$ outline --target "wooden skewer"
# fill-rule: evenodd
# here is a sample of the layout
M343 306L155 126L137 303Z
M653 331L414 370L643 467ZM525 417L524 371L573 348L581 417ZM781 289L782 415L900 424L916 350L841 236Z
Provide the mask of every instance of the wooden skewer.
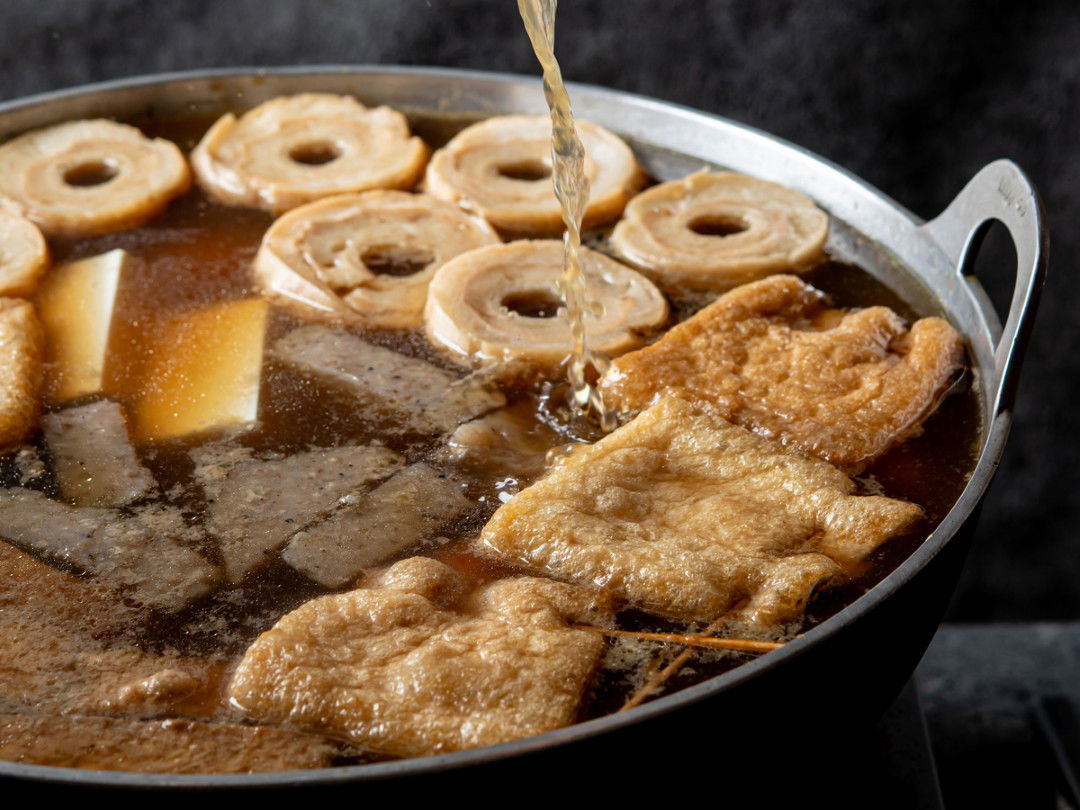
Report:
M686 645L678 654L668 660L666 665L661 666L662 657L655 660L658 666L652 668L646 680L624 704L618 712L629 710L641 704L651 696L661 691L666 683L690 660L694 653L694 649ZM718 618L702 631L699 635L710 637L722 626L724 619Z
M783 646L783 642L775 642L693 635L616 630L586 625L575 625L576 629L590 630L608 635L679 644L687 646L761 653L772 651Z
M646 680L624 704L618 711L620 712L629 710L639 705L651 696L660 692L666 683L689 661L693 654L693 647L684 647L674 658L670 660L661 669L660 664L663 659L656 659L656 666L651 669L649 676Z

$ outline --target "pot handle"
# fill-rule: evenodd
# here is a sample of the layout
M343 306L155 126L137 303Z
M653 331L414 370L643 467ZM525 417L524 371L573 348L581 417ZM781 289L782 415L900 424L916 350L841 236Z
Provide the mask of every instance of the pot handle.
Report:
M1014 243L1017 257L1016 279L1006 322L994 348L994 414L1011 409L1017 388L1022 360L1033 326L1041 290L1045 279L1048 251L1048 234L1039 197L1029 179L1015 163L1003 159L990 163L977 173L940 215L920 228L941 248L952 263L961 282L969 272L983 235L991 222L996 220L1006 227Z

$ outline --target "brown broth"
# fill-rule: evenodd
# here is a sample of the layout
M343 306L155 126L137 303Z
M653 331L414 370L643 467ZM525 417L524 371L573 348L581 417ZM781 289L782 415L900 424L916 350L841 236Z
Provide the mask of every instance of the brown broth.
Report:
M248 268L271 217L267 213L217 204L195 189L143 228L96 238L51 240L51 246L58 263L122 247L139 259L138 272L128 275L119 293L117 326L111 340L116 350L107 372L109 394L127 404L136 393L133 372L145 361L144 346L178 313L255 293ZM879 581L919 545L955 502L973 469L980 430L979 403L973 387L961 383L926 423L921 434L903 443L869 466L858 479L865 489L916 502L926 510L927 520L914 532L889 543L857 582L815 598L808 612L807 625L823 620ZM327 591L278 561L252 573L235 587L226 586L171 616L149 612L132 634L138 645L212 658L220 663L222 678L253 638L302 602ZM258 424L234 440L257 450L287 454L307 449L380 439L412 461L429 458L440 438L432 435L387 434L354 407L350 398L271 361L264 367ZM468 470L476 508L450 528L440 542L419 549L480 580L518 574L513 567L477 557L468 550L468 542L500 503L499 495L529 484L528 479L509 481L486 475L483 470ZM594 717L617 709L642 680L642 670L656 653L669 658L673 651L645 643L615 642L581 716ZM187 451L207 438L144 443L136 447L142 461L150 468L168 499L184 508L189 519L198 522L203 505ZM858 267L828 260L806 273L806 279L827 293L838 307L886 304L910 319L919 315L890 290ZM667 684L670 692L748 661L741 653L701 652ZM360 333L366 339L453 369L417 332ZM149 134L169 137L189 149L210 121L201 119L138 121ZM437 147L468 121L414 119L415 129ZM621 615L621 625L627 629L680 630L684 628L629 609ZM544 391L522 387L509 392L534 419ZM227 716L224 700L218 693L200 696L197 715ZM18 474L11 456L0 460L0 485L18 484ZM673 320L683 320L704 303L700 300L675 301ZM274 314L271 333L282 334L298 322L292 315ZM552 447L565 443L568 435L547 431ZM48 474L34 485L57 495ZM591 234L590 244L604 249L604 234ZM216 548L204 550L214 560Z

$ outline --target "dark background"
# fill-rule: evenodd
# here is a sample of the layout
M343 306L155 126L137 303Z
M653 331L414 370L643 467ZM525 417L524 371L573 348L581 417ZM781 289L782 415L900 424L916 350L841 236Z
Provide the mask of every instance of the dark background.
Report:
M1051 271L1040 319L1029 353L1010 447L984 509L977 544L950 617L968 621L1080 619L1080 541L1074 536L1080 502L1075 436L1080 435L1080 417L1074 404L1080 330L1072 265L1080 216L1080 3L955 0L943 3L716 0L565 0L558 11L557 48L566 78L642 93L731 117L792 140L849 168L925 218L936 214L980 167L997 157L1011 157L1030 173L1044 198L1052 231ZM334 63L403 63L538 73L512 0L86 0L1 0L0 5L0 96L8 97L140 73L220 66ZM1010 256L1002 239L983 249ZM1000 274L1001 259L987 271Z

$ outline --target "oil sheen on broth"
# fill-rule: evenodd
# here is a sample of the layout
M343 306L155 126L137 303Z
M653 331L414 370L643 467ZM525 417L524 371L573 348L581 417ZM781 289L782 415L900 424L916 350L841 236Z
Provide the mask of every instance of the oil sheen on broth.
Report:
M561 452L569 433L554 409L542 407L545 391L525 384L506 389L510 416L529 437L540 463L508 472L497 458L448 463L439 453L438 435L388 432L332 388L271 360L263 371L258 421L252 429L228 440L237 447L282 458L311 448L377 442L404 456L408 464L426 460L465 478L473 507L434 541L405 553L427 554L484 581L518 573L512 568L472 554L468 545L501 502L537 477L545 452ZM58 263L124 248L137 257L141 271L122 282L117 304L123 331L112 341L119 351L110 368L114 397L127 406L141 395L124 371L144 362L144 349L177 313L253 295L249 266L271 216L254 210L219 205L194 189L145 227L101 237L53 240L52 246ZM222 695L231 668L254 638L299 605L327 591L276 558L231 586L226 584L174 614L142 610L110 640L117 645L193 657L207 662L212 678L176 710L180 716L208 719L233 717ZM866 492L881 491L922 505L929 518L915 530L888 543L855 583L811 602L804 626L790 628L791 634L819 622L873 585L916 548L956 501L974 465L980 410L975 392L963 381L915 436L871 463L858 480ZM136 443L137 456L161 484L154 502L180 504L188 522L205 520L207 507L194 476L191 452L215 437ZM582 706L583 719L618 710L641 685L643 674L669 653L650 645L613 642L596 683ZM805 279L827 293L838 307L886 304L910 320L916 313L882 284L857 267L828 260L806 273ZM357 331L365 339L452 370L419 331ZM679 671L666 685L675 690L732 668L749 659L742 653L711 651L696 654L693 667ZM188 150L210 123L208 119L137 121L148 135L167 137ZM409 123L433 148L441 145L470 121L414 116ZM687 628L635 611L625 611L618 619L623 629L683 632ZM17 487L24 475L15 456L0 457L0 485ZM299 324L291 315L275 311L270 322L270 341ZM701 305L701 301L673 302L673 320L683 320ZM56 481L46 474L29 485L57 498ZM605 233L586 233L589 243L604 251ZM575 341L585 351L584 334L580 329ZM581 382L589 359L580 356ZM340 762L367 761L364 754ZM216 549L201 549L213 559Z

